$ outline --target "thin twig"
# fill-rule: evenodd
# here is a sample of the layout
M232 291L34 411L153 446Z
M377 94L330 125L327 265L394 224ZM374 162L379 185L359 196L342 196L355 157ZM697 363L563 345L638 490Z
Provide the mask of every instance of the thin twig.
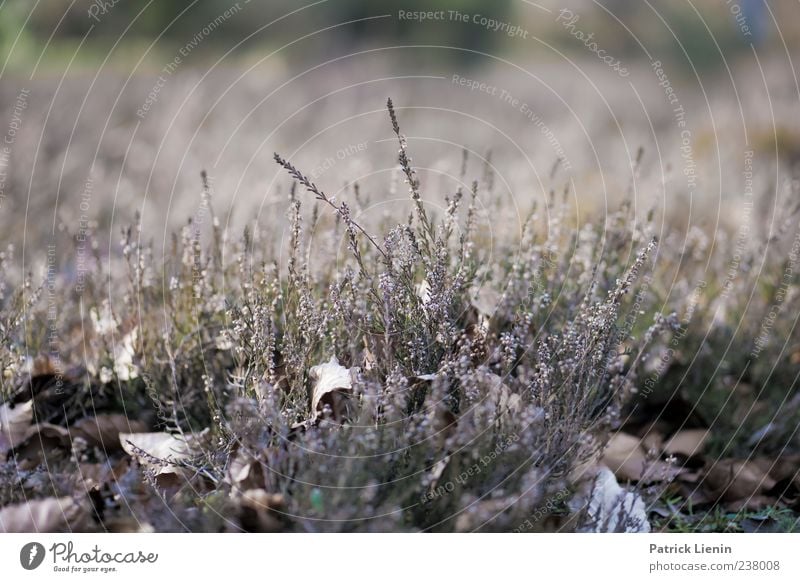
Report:
M274 158L276 162L287 170L291 176L304 186L308 191L314 194L317 199L329 205L336 211L339 216L347 217L352 225L364 235L376 250L380 252L384 259L388 261L388 256L383 249L363 227L356 222L349 218L349 214L346 207L342 209L342 205L337 205L335 201L330 198L302 173L288 161L282 158L279 154L275 153Z

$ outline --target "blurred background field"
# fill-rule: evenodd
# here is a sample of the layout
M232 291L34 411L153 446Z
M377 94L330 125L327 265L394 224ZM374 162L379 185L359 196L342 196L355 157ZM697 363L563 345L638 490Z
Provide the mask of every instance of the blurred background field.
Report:
M73 230L81 215L81 197L91 188L90 217L105 231L114 232L139 209L151 234L162 235L198 210L201 169L212 176L219 210L238 229L252 216L283 216L286 198L276 190L272 153L280 150L308 172L316 169L320 185L333 192L356 180L377 201L392 196L382 191L394 166L395 149L381 120L386 97L395 98L434 205L456 186L463 147L473 150L471 173L480 173L480 157L492 151L498 179L495 204L514 223L532 201L570 181L575 198L589 212L605 212L633 189L640 209L654 207L671 222L684 225L693 220L738 225L746 150L755 150L760 213L774 212L774 192L800 153L800 130L796 113L797 79L789 62L800 42L800 25L789 2L640 3L575 1L567 5L518 1L379 2L331 0L314 3L199 0L183 3L69 0L34 2L6 0L0 10L1 110L10 124L20 91L27 90L22 124L6 162L0 226L14 238L23 215L29 241L59 225ZM586 46L593 41L630 73L621 77ZM399 16L402 12L441 11L445 20L417 21ZM690 130L691 159L681 158L682 129ZM645 152L635 182L632 167L640 147ZM674 108L685 110L685 127L679 127ZM557 158L563 158L559 174L550 178ZM515 28L494 29L486 18ZM695 173L696 185L688 184L685 170ZM669 103L666 84L674 91L676 101ZM663 65L663 75L656 74L655 60ZM458 79L476 81L473 90Z

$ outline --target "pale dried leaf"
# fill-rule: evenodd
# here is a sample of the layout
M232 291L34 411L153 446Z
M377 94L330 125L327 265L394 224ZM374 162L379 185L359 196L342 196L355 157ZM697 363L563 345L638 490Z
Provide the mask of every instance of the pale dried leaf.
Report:
M729 459L725 459L716 462L707 469L703 482L707 491L716 499L720 499L724 501L736 501L760 495L774 487L776 482L763 467L753 461Z
M29 401L24 403L18 404L13 408L7 403L0 406L0 454L5 454L10 450L20 445L27 439L30 426L33 419L33 402Z
M589 472L579 485L578 492L567 504L574 513L586 510L586 522L578 529L583 532L650 532L650 527L644 502L639 495L620 487L613 473L606 467L600 466Z
M431 288L429 282L425 278L420 284L416 285L416 292L423 305L423 306L427 306L430 301L431 297Z
M757 464L768 472L770 476L777 481L786 480L797 480L800 476L800 455L795 454L785 455L772 459L753 459Z
M235 489L239 490L260 488L264 483L264 478L261 460L242 450L239 450L231 456L225 475L224 480Z
M143 466L151 470L155 476L159 485L166 487L180 484L181 478L186 476L186 472L183 467L175 465L181 461L188 459L192 453L192 445L196 438L191 438L192 442L187 442L182 436L166 433L120 433L119 438L123 450L138 461Z
M342 419L346 405L346 393L352 391L352 381L351 370L340 365L336 357L332 356L329 362L311 367L309 374L311 379L315 381L312 394L312 413L316 416L321 412L326 403L331 407L334 419Z
M662 434L655 430L649 429L641 441L641 445L646 452L657 452L663 450L664 442L664 438Z
M148 455L162 460L178 460L187 458L191 452L185 439L181 436L163 432L152 432L150 433L120 433L119 438L121 446L125 452L134 457L144 457ZM141 455L139 451L144 451L147 455Z
M749 511L749 512L761 510L775 505L776 501L775 497L763 495L753 495L745 498L725 503L725 510L730 512L737 513L745 511Z
M612 470L617 478L628 481L637 481L644 484L673 479L683 472L681 468L667 462L649 459L640 439L632 435L620 432L613 434L602 456L602 463Z
M83 437L91 447L98 447L108 452L120 449L121 444L120 439L120 433L141 433L147 430L143 422L130 419L126 416L121 414L102 414L97 416L82 419L73 425L70 430L72 437Z
M103 524L105 530L110 533L155 533L155 529L151 524L141 521L135 517L122 516L104 519Z
M50 466L67 455L72 443L69 432L66 428L48 423L40 423L29 426L25 436L21 441L22 444L17 446L15 452L15 457L21 468L31 468L43 464Z
M473 291L471 305L477 310L479 314L488 318L493 315L502 302L502 295L487 285L485 285L476 291Z
M710 431L706 429L689 429L680 431L671 437L667 443L663 447L663 452L667 454L682 454L688 457L701 453L704 445L709 436Z
M48 498L10 506L0 509L0 532L7 533L45 533L69 531L80 531L86 528L88 513L85 508L69 497Z
M474 289L472 295L470 304L474 312L475 319L479 329L485 333L489 328L489 322L503 301L503 296L491 287L485 285L476 291Z
M227 479L230 484L237 484L243 481L249 477L252 468L253 460L248 458L241 454L237 454L232 458L228 468L228 475Z

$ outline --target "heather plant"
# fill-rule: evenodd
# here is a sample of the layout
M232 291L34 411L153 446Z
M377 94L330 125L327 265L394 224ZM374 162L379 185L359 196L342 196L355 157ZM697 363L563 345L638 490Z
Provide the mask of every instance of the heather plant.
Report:
M2 370L2 377L1 381L3 399L7 397L10 391L7 385L20 363L21 355L18 350L22 337L23 316L38 299L38 292L34 293L27 306L25 304L26 298L23 289L19 288L15 291L15 281L11 278L10 265L13 253L13 247L9 247L0 253L0 370ZM30 295L31 283L29 279L24 282L24 288Z
M332 197L290 160L274 154L293 182L286 195L288 241L284 262L257 223L235 240L220 226L210 179L201 175L201 208L172 239L159 268L151 242L143 241L140 218L122 232L121 257L104 260L95 252L80 292L65 292L58 317L66 336L80 339L63 346L58 369L46 355L27 362L20 351L22 344L45 352L43 340L24 336L23 322L45 321L40 294L29 280L14 294L3 269L0 280L4 415L20 419L24 432L4 432L6 461L0 468L2 504L68 496L86 519L67 523L66 528L95 530L400 531L525 531L538 528L614 531L646 531L645 503L656 503L666 489L642 479L635 492L623 489L609 470L596 469L609 441L639 407L659 399L694 372L675 349L666 366L661 352L676 344L706 359L700 373L715 376L710 363L726 341L727 327L738 316L753 334L766 308L746 317L740 302L752 280L734 279L722 319L702 301L723 280L700 271L707 240L701 231L692 231L685 251L668 235L659 243L651 216L639 221L627 202L600 222L577 223L565 191L527 209L518 234L491 237L493 174L488 155L479 180L466 181L468 156L462 160L461 182L470 186L445 195L438 212L412 163L397 111L388 101L389 122L398 146L398 170L408 189L409 214L401 221L363 222L367 197L356 183ZM787 258L757 272L765 296L775 296L797 249L789 243ZM708 411L701 381L682 389ZM65 290L72 284L67 275L53 271L46 284ZM773 422L759 438L764 447L787 426ZM782 292L782 309L797 300L792 281ZM774 338L790 337L790 329L776 320ZM757 345L762 352L779 348L767 337ZM646 461L668 471L675 468L654 456ZM752 397L755 403L778 396L761 390ZM742 264L751 265L763 251L756 249ZM712 326L702 339L696 322ZM759 363L749 373L770 376ZM26 440L38 430L38 449Z
M629 264L599 258L596 243L605 233L588 226L577 241L564 234L568 229L552 229L545 239L534 231L538 217L532 212L523 244L499 251L510 258L491 271L484 268L474 241L478 183L473 184L462 227L456 229L464 193L459 191L447 200L443 217L428 215L391 100L387 106L399 147L398 161L408 187L413 209L407 222L390 228L381 242L353 219L348 202L333 200L290 162L276 154L275 159L305 189L334 212L352 258L317 279L298 258L303 233L300 216L301 198L293 188L290 195L291 244L284 295L273 267L242 288L249 292L232 311L234 324L227 334L240 346L238 405L250 411L239 416L257 424L261 415L268 415L266 426L236 438L238 454L262 466L267 490L279 492L304 529L509 529L524 520L550 492L564 487L575 467L595 454L619 415L649 341L666 325L659 317L639 343L618 328L628 292L647 265L656 241L647 241ZM347 421L328 408L310 423L309 367L333 355L352 372L351 412ZM620 230L612 230L616 245L642 243ZM586 257L579 265L569 260L568 254ZM497 299L488 309L486 296ZM621 230L623 219L612 226Z
M511 529L528 517L552 490L562 490L574 467L597 451L628 393L636 368L623 360L630 338L621 335L617 326L628 290L646 265L656 243L648 240L627 269L619 260L600 260L596 243L606 234L588 226L577 240L560 227L541 235L536 212L531 212L521 243L494 251L505 259L488 267L478 237L478 180L466 196L459 190L447 198L443 217L429 214L391 100L387 108L399 148L398 163L409 190L413 210L406 222L389 226L383 238L373 235L355 219L349 203L329 197L288 161L275 155L296 182L289 192L290 254L284 271L259 245L259 232L246 231L240 242L225 241L213 212L212 189L203 175L202 203L211 218L211 238L205 247L195 216L174 238L160 274L153 266L153 246L142 241L139 221L122 232L123 296L119 302L102 299L102 278L110 265L87 277L80 300L87 300L90 323L82 367L69 375L70 388L60 400L64 415L49 415L45 420L65 430L80 416L120 412L152 429L193 442L192 453L177 461L161 458L130 442L156 500L177 508L173 521L137 515L158 529L227 527L223 521L199 521L188 508L199 505L214 513L245 511L254 490L270 491L280 519L270 526L314 531L337 529ZM334 236L344 236L351 259L314 271L304 254L303 203L297 184L334 213ZM345 407L314 406L314 367L332 358L349 376ZM3 290L4 334L13 334L38 298L28 284L17 297ZM111 499L146 498L141 487L128 477L113 482ZM72 452L51 466L97 458L98 452L77 449L70 438ZM33 380L7 388L12 400L36 397ZM23 343L8 336L3 354L6 377L14 377L12 348ZM99 494L98 522L123 508ZM164 493L164 473L184 476L186 486ZM67 477L51 486L62 494L81 489ZM249 516L238 526L262 529L266 524ZM323 221L315 207L313 221Z
M781 220L768 232L760 232L748 220L734 233L721 229L713 234L713 243L726 251L709 254L712 239L697 227L688 233L682 246L673 234L661 248L661 266L652 286L660 301L673 305L677 318L677 333L656 345L651 366L643 373L643 393L632 404L660 414L666 411L647 405L654 400L667 408L677 401L691 403L691 411L681 421L685 427L714 426L714 433L708 452L719 455L781 454L796 447L797 401L795 397L797 346L795 329L798 297L798 245L796 183L786 185L786 201L779 203Z

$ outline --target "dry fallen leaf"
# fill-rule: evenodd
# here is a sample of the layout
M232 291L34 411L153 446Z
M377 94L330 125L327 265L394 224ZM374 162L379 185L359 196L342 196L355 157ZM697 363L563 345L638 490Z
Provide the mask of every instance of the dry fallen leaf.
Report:
M431 297L431 288L426 278L420 284L416 285L416 292L418 297L424 306L428 305L430 301Z
M577 529L581 532L650 532L650 526L647 516L645 504L641 497L635 493L620 487L613 473L607 467L597 466L586 473L578 486L578 492L568 501L568 506L574 514L586 510L585 523Z
M770 476L777 481L787 480L798 480L800 477L800 455L794 454L792 455L786 455L773 459L766 459L761 461L761 466L765 466ZM760 462L757 458L754 462Z
M16 447L15 456L21 469L31 469L42 464L49 467L56 461L65 457L71 447L71 442L69 431L63 427L47 423L40 423L29 426L25 436Z
M112 465L110 462L94 463L80 463L77 468L77 472L83 484L83 489L88 491L92 488L115 482L122 478L130 468L129 464L125 459L121 459Z
M639 438L625 433L615 433L611 438L603 454L601 462L613 471L617 478L628 481L637 481L644 484L673 479L682 472L681 468L665 461L653 460L648 458Z
M134 458L142 465L153 471L157 482L161 487L166 487L180 484L187 475L186 469L175 464L189 458L192 454L192 446L203 436L205 432L188 438L189 442L181 436L163 432L149 433L119 433L119 441L124 451Z
M770 496L762 495L756 495L725 503L724 507L726 511L736 513L744 511L757 511L775 505L775 498Z
M715 462L706 471L703 481L706 490L716 499L729 502L740 500L761 495L775 486L776 482L758 463L751 461L728 459L724 459Z
M491 319L503 301L503 296L491 287L485 285L476 290L472 289L470 307L467 317L468 322L474 323L478 328L484 332L489 330Z
M352 391L352 381L351 370L340 365L336 357L332 356L329 362L311 367L309 374L310 378L315 381L312 394L312 413L316 418L326 405L330 407L333 419L341 422L347 417L347 393Z
M775 486L769 490L769 494L796 509L800 508L800 455L785 455L773 460L768 460L764 459L762 467L765 467L769 474L776 482Z
M649 452L653 451L657 452L662 450L664 445L664 437L659 431L654 428L649 428L645 432L640 444L644 450Z
M471 296L471 306L475 308L479 313L488 319L494 314L503 301L503 296L494 289L487 285L482 285L477 291L473 289Z
M82 531L86 529L88 513L86 509L69 497L49 498L9 506L0 510L0 532L7 533L42 533Z
M240 449L233 454L230 458L224 479L226 483L239 490L254 489L261 487L264 483L264 476L261 459L258 458L247 452Z
M9 451L23 443L26 439L33 417L33 402L29 401L24 403L18 404L13 408L7 403L0 406L0 454L5 455Z
M141 521L135 517L123 516L121 517L116 517L103 520L103 526L105 530L110 533L155 533L154 527L149 523Z
M163 460L176 460L187 458L189 454L189 448L183 437L163 432L153 432L149 433L120 433L119 438L121 446L128 454L137 458L150 456ZM142 455L142 451L147 455Z
M84 438L91 447L98 447L107 452L118 450L121 446L120 433L141 433L147 430L143 422L131 420L126 416L121 414L101 414L94 417L84 418L74 424L70 430L71 438L80 437Z
M704 445L709 436L710 431L705 429L691 429L680 431L673 435L663 447L663 452L667 454L682 454L688 457L701 453Z

